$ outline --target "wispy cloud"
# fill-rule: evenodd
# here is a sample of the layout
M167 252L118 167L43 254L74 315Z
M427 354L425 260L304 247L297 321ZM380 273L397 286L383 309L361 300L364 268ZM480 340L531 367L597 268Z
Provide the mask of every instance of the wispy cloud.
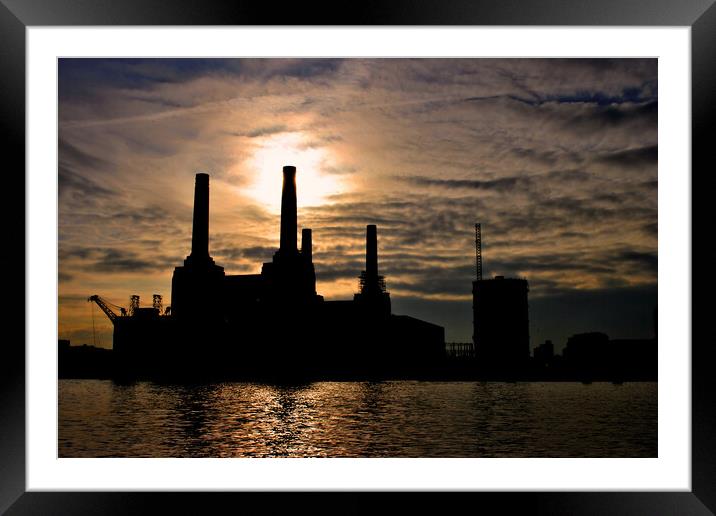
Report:
M72 296L82 298L96 291L119 302L135 290L145 296L158 292L169 294L171 271L189 253L194 174L200 170L211 174L211 253L230 273L258 272L278 244L278 215L253 195L257 184L278 185L265 198L279 199L280 180L262 182L266 174L280 174L280 164L270 170L256 155L270 141L278 142L276 163L311 157L298 172L299 195L318 186L310 181L334 181L337 186L320 205L301 208L300 225L314 229L314 249L319 291L331 299L351 297L363 265L365 224L378 223L381 267L398 310L414 310L429 320L431 309L447 328L449 340L470 339L470 283L474 269L473 223L483 223L486 273L527 276L533 299L581 298L575 292L597 292L618 307L626 291L654 292L657 267L657 59L634 59L62 59L59 66L59 188L61 328L86 333L86 304L62 302ZM545 322L534 328L533 339L548 338L555 324ZM453 313L467 313L466 323L456 323ZM299 142L282 148L280 142L289 136ZM561 333L579 329L565 321Z

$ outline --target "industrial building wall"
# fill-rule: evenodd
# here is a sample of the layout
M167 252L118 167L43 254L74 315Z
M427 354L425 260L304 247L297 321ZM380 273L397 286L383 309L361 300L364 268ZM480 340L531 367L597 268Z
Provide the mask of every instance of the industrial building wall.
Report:
M528 360L530 355L529 342L528 285L525 279L498 278L473 281L473 306L474 328L473 338L477 357L483 364L497 366L503 369L512 366L518 367Z

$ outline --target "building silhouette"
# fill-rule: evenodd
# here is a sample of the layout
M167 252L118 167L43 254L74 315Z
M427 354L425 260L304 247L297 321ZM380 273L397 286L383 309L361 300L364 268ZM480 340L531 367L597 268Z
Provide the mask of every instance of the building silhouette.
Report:
M529 289L526 279L507 279L502 276L496 276L492 279L483 279L481 223L475 223L475 261L476 279L472 282L473 305L473 345L478 367L482 374L487 376L512 377L524 374L527 370L530 358L529 345L529 324L527 294Z
M626 379L647 380L656 380L658 375L658 356L657 339L611 339L603 332L588 332L572 335L568 340L563 352L562 374L572 379L589 380L622 380Z
M528 280L496 276L492 279L481 279L473 281L473 339L478 366L485 372L503 375L517 374L523 372L527 366L530 356L529 339Z
M543 367L547 366L551 363L554 358L554 346L551 340L548 339L543 343L537 346L534 350L533 356L536 363Z
M155 296L152 308L140 308L138 296L133 296L129 311L113 305L95 294L89 300L99 305L114 324L113 345L117 375L179 378L194 377L212 378L221 377L287 380L298 378L324 378L328 379L413 377L426 374L444 359L444 328L409 316L393 314L385 279L378 271L378 238L376 225L366 227L366 264L358 279L358 291L351 300L327 301L316 292L316 276L312 253L313 235L310 228L302 228L300 250L298 240L296 167L285 166L283 174L279 249L262 265L260 274L230 275L209 255L209 175L201 173L196 175L191 250L181 266L175 267L172 279L171 306L161 312L161 297Z
M476 225L476 279L472 282L473 304L473 343L452 344L446 352L444 327L393 312L386 279L379 271L378 226L366 225L365 268L356 274L357 290L351 299L327 301L317 291L312 228L301 228L299 248L297 208L297 169L289 165L283 168L279 248L261 265L259 274L230 275L210 256L209 205L209 174L196 173L190 254L173 271L170 306L163 307L162 296L154 294L151 307L141 307L139 296L131 296L128 309L114 305L97 295L90 296L114 325L112 358L103 351L70 348L68 341L59 341L63 375L88 375L94 369L116 377L186 379L245 379L276 381L323 379L468 379L613 380L657 380L656 308L654 312L654 338L610 340L606 334L595 332L572 335L559 356L550 340L536 347L531 358L527 279L498 277L482 279L481 227Z
M110 378L112 373L113 357L113 353L111 350L88 345L71 346L70 340L64 339L58 339L58 355L57 368L58 378Z

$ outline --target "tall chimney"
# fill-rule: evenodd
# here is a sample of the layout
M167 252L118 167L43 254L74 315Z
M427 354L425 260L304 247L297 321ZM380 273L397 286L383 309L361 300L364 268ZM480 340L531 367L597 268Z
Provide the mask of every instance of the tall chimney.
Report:
M283 166L283 180L281 210L280 251L284 254L293 254L297 252L297 209L296 186L296 167L292 166Z
M378 266L377 243L377 230L376 225L367 225L366 242L366 269L365 269L367 278L373 279L378 277Z
M209 250L208 246L209 236L209 175L205 173L196 173L193 219L192 244L191 256L193 260L201 260L209 257Z
M312 229L302 229L302 234L301 253L304 259L308 262L312 262Z

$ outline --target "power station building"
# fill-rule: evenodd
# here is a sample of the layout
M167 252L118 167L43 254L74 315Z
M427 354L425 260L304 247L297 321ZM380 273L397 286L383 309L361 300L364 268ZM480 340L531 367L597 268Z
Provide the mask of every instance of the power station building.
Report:
M359 276L359 290L350 301L327 301L316 292L316 275L313 261L311 228L302 228L300 250L298 244L296 167L285 166L283 176L279 248L258 274L228 275L209 254L209 175L196 174L191 252L173 274L170 311L162 315L159 310L152 311L153 317L137 317L141 309L118 315L98 296L91 297L114 322L114 348L118 353L118 362L126 373L151 376L178 373L197 373L204 376L232 376L280 379L296 376L329 378L399 377L427 371L444 357L444 328L412 317L393 314L384 277L378 273L378 242L376 225L368 225L366 231L366 264Z

